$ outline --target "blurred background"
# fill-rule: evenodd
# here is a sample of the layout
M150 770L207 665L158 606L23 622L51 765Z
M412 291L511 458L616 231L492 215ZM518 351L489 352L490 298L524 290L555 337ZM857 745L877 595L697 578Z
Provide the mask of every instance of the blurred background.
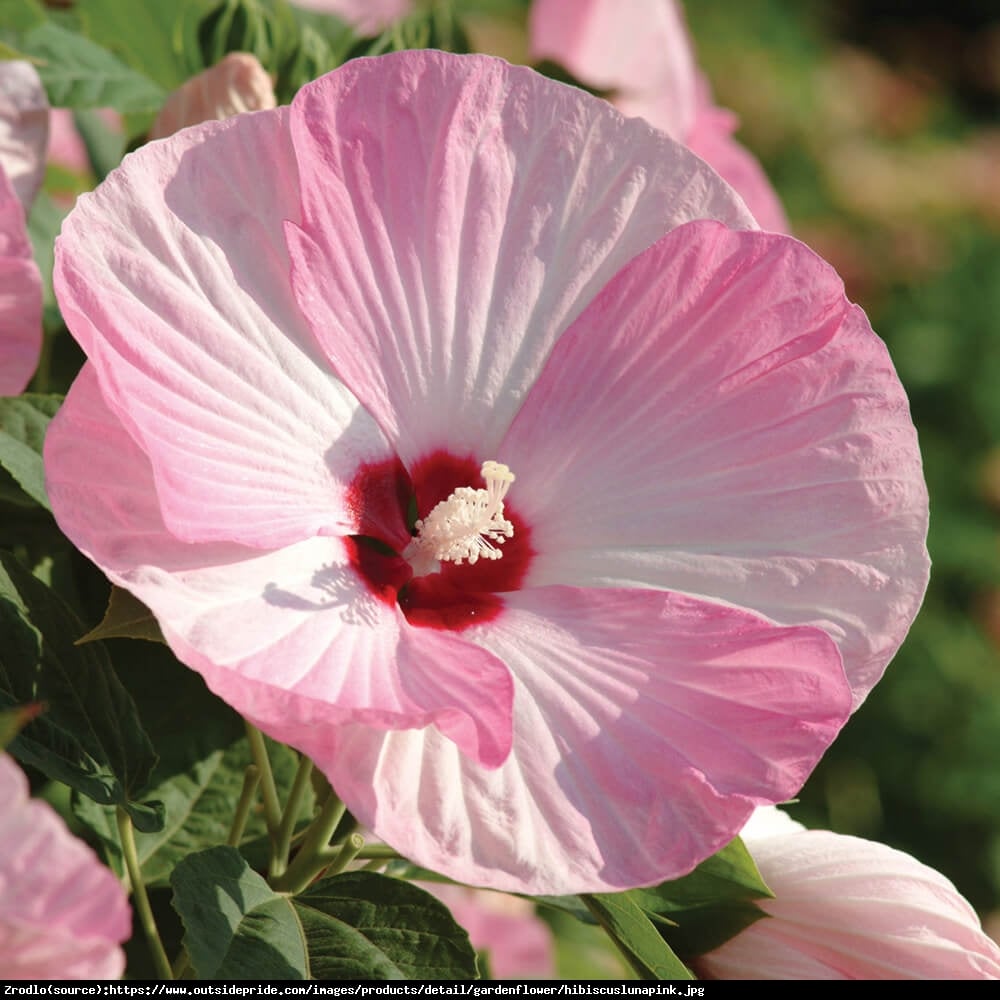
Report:
M761 158L789 213L794 233L832 262L889 347L908 392L920 437L931 500L931 583L925 604L906 642L861 711L854 715L790 811L805 823L890 843L947 874L983 916L994 937L1000 937L1000 6L993 0L954 2L870 0L693 0L684 5L702 66L711 80L718 104L735 110L743 122L738 137Z

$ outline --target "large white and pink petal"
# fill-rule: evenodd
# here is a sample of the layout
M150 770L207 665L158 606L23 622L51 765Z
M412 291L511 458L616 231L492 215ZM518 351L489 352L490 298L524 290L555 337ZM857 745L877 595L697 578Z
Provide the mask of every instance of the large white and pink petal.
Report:
M34 260L32 245L28 236L22 204L2 169L0 169L0 395L9 396L17 395L25 389L36 369L42 345L42 287L40 274Z
M318 536L268 552L227 542L189 544L175 537L163 523L149 461L104 402L92 365L82 371L52 424L46 441L47 489L64 531L118 584L131 590L153 610L169 643L183 662L200 671L212 689L275 739L289 742L322 762L328 756L335 725L360 721L377 729L434 725L485 766L496 766L510 751L513 684L507 669L494 653L465 643L452 633L410 628L391 594L390 603L373 594L356 569L355 543L349 539Z
M286 108L203 125L137 151L94 192L80 197L56 244L55 285L63 316L100 376L104 396L152 462L163 517L172 532L185 539L233 541L264 548L351 529L346 496L359 463L387 459L391 454L373 422L331 373L291 295L282 225L300 214L297 169L286 126Z
M554 587L509 594L503 616L464 635L501 657L515 676L514 741L509 759L492 771L477 765L432 731L381 734L359 726L342 727L324 769L352 812L376 834L419 863L467 883L517 892L612 891L680 876L734 837L757 803L778 801L795 793L847 716L851 698L834 645L822 631L806 628L780 629L750 613L687 597L648 590L582 590Z
M0 918L0 969L8 980L41 979L118 979L124 970L125 958L121 945L131 934L131 915L125 891L111 871L102 864L90 848L73 836L48 804L29 797L26 776L8 755L0 755Z
M775 898L759 902L768 915L694 963L699 975L712 979L823 980L923 980L1000 979L1000 948L983 931L976 913L947 878L902 852L879 843L819 830L746 837L747 846Z
M32 64L26 61L0 61L0 168L7 174L26 214L40 187L44 176L49 130L49 105L45 91L37 72Z
M516 498L537 550L525 586L569 583L584 586L655 586L697 594L756 610L779 623L821 626L838 641L857 704L867 695L902 640L921 602L928 576L926 540L928 505L916 436L904 393L885 348L860 309L848 302L837 274L803 245L785 236L728 229L707 220L676 229L621 271L559 342L497 454L518 475Z
M287 227L296 297L339 375L380 424L406 465L445 442L453 452L490 456L563 329L622 265L669 229L692 218L712 217L736 226L753 225L740 200L701 161L642 122L625 120L605 102L496 59L412 51L352 62L301 90L291 108L291 128L302 182L302 220Z

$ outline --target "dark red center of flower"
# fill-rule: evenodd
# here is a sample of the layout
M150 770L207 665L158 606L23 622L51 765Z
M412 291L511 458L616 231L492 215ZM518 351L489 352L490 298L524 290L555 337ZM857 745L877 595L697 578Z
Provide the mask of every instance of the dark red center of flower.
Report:
M504 517L514 525L514 535L503 543L501 559L479 559L475 564L442 562L440 571L417 577L402 553L412 539L412 522L424 518L459 487L481 487L480 463L471 457L456 457L444 451L436 451L417 462L409 473L398 460L361 466L350 487L347 500L360 529L347 540L351 563L377 599L389 604L397 603L411 625L456 631L495 618L503 608L503 593L520 589L534 554L529 527L517 513L516 503L505 503Z

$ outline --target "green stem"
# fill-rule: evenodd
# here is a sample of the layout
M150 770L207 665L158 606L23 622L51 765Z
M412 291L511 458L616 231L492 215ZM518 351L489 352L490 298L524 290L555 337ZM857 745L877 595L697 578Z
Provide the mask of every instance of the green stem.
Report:
M294 830L305 794L310 785L313 763L308 757L301 756L291 790L285 808L278 831L276 852L283 871L287 867Z
M120 805L116 812L117 823L124 860L132 886L136 910L147 939L155 967L161 979L172 980L173 976L170 964L158 932L143 880L135 842L134 832L131 819L126 811Z
M189 967L189 956L186 949L182 949L172 966L172 975L175 980L179 980L183 978Z
M360 859L376 859L384 861L401 860L402 856L395 849L383 844L365 845L358 853L357 857Z
M331 874L337 874L343 871L356 857L364 846L364 839L359 833L353 833L347 837L329 866Z
M280 808L274 778L262 733L248 722L245 722L246 730L254 763L259 770L264 807L264 815L269 837L276 838L280 822Z
M238 847L242 838L248 819L250 810L255 800L258 786L260 782L260 770L254 763L246 768L240 797L237 804L227 842L227 846Z
M248 739L254 763L259 770L265 822L270 842L269 872L275 876L279 875L285 870L278 854L278 835L281 819L281 812L273 773L262 733L244 719Z
M307 830L301 847L285 872L270 879L272 888L278 891L294 894L303 890L319 872L331 862L325 857L330 841L346 811L346 807L331 790L320 812Z

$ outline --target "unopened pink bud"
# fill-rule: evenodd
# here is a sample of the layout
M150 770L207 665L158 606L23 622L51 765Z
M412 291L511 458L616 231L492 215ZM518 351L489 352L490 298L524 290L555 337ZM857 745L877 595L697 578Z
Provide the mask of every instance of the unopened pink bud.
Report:
M240 113L274 108L277 104L271 78L257 59L249 53L229 53L218 63L191 78L169 96L157 117L150 132L150 139L164 138L182 129L205 121L226 119Z
M693 963L699 977L717 979L935 980L1000 978L1000 948L986 935L975 912L947 878L909 855L880 843L820 830L786 831L770 823L743 830L744 841L775 898L761 901L760 906L768 915Z

